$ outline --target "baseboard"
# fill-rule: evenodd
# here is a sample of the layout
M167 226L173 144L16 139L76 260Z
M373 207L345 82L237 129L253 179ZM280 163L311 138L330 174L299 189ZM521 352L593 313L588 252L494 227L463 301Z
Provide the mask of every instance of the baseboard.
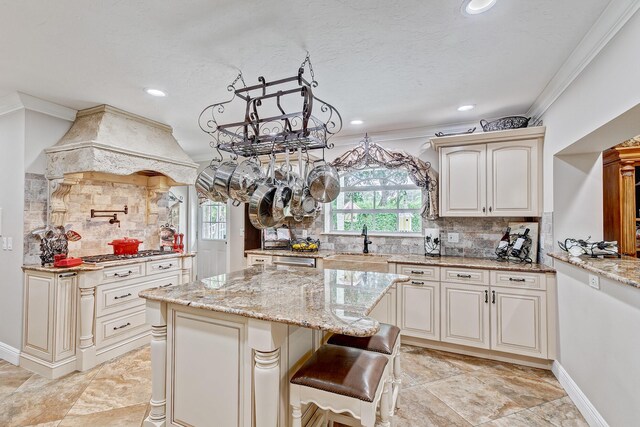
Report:
M582 391L558 361L554 361L552 367L552 371L558 380L589 425L593 427L609 427L608 423L604 419Z
M19 365L20 355L21 354L20 350L10 346L0 341L0 358L12 364L17 366Z

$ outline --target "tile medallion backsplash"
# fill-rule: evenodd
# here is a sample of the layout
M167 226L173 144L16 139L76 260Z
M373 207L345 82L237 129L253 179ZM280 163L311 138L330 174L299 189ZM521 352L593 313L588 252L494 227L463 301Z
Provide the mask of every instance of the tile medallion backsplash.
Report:
M139 249L155 249L159 247L159 225L167 222L169 212L166 197L161 198L158 202L158 216L151 216L151 221L147 224L147 188L138 185L100 181L85 180L71 187L68 198L66 223L83 237L78 242L69 242L69 256L85 256L112 252L112 247L107 244L115 239L125 237L136 238L143 241ZM31 231L46 224L46 210L48 186L44 175L29 174L25 175L25 212L24 231L25 235L24 262L30 264L39 263L39 240L30 235ZM126 204L130 213L117 215L121 226L109 224L108 218L90 218L90 210L122 210Z

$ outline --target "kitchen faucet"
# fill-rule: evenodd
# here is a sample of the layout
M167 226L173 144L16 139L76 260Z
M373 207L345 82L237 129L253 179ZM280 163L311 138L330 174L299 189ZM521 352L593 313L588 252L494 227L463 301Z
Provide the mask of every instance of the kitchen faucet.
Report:
M363 227L361 235L362 236L364 237L364 245L363 252L364 254L368 254L369 252L368 245L372 243L368 238L367 224L366 226L366 223Z

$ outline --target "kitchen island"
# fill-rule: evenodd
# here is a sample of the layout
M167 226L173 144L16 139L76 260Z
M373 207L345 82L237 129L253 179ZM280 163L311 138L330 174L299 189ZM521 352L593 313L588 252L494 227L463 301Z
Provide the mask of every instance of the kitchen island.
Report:
M392 274L336 270L316 270L267 266L256 266L239 271L181 285L142 291L139 296L147 299L147 320L152 326L151 352L153 375L153 387L150 413L145 422L146 426L169 426L173 425L267 427L290 425L288 405L289 378L321 343L326 332L357 336L372 336L379 328L379 322L367 316L395 283L409 281L408 276ZM307 407L303 417L303 425L314 423L314 407Z

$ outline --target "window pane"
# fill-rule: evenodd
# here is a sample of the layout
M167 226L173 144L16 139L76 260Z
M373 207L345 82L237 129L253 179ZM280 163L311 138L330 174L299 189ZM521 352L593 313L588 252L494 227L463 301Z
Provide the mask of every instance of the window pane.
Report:
M356 210L359 209L373 209L374 205L374 191L364 191L362 192L357 192L349 193L351 198L351 204L348 208Z
M381 213L375 215L375 231L389 232L400 231L405 231L398 229L398 214L394 213Z
M382 191L375 191L375 209L398 209L398 202L399 190L384 190Z
M402 209L422 209L422 191L418 189L419 190L402 190L400 197L400 203L399 207Z

